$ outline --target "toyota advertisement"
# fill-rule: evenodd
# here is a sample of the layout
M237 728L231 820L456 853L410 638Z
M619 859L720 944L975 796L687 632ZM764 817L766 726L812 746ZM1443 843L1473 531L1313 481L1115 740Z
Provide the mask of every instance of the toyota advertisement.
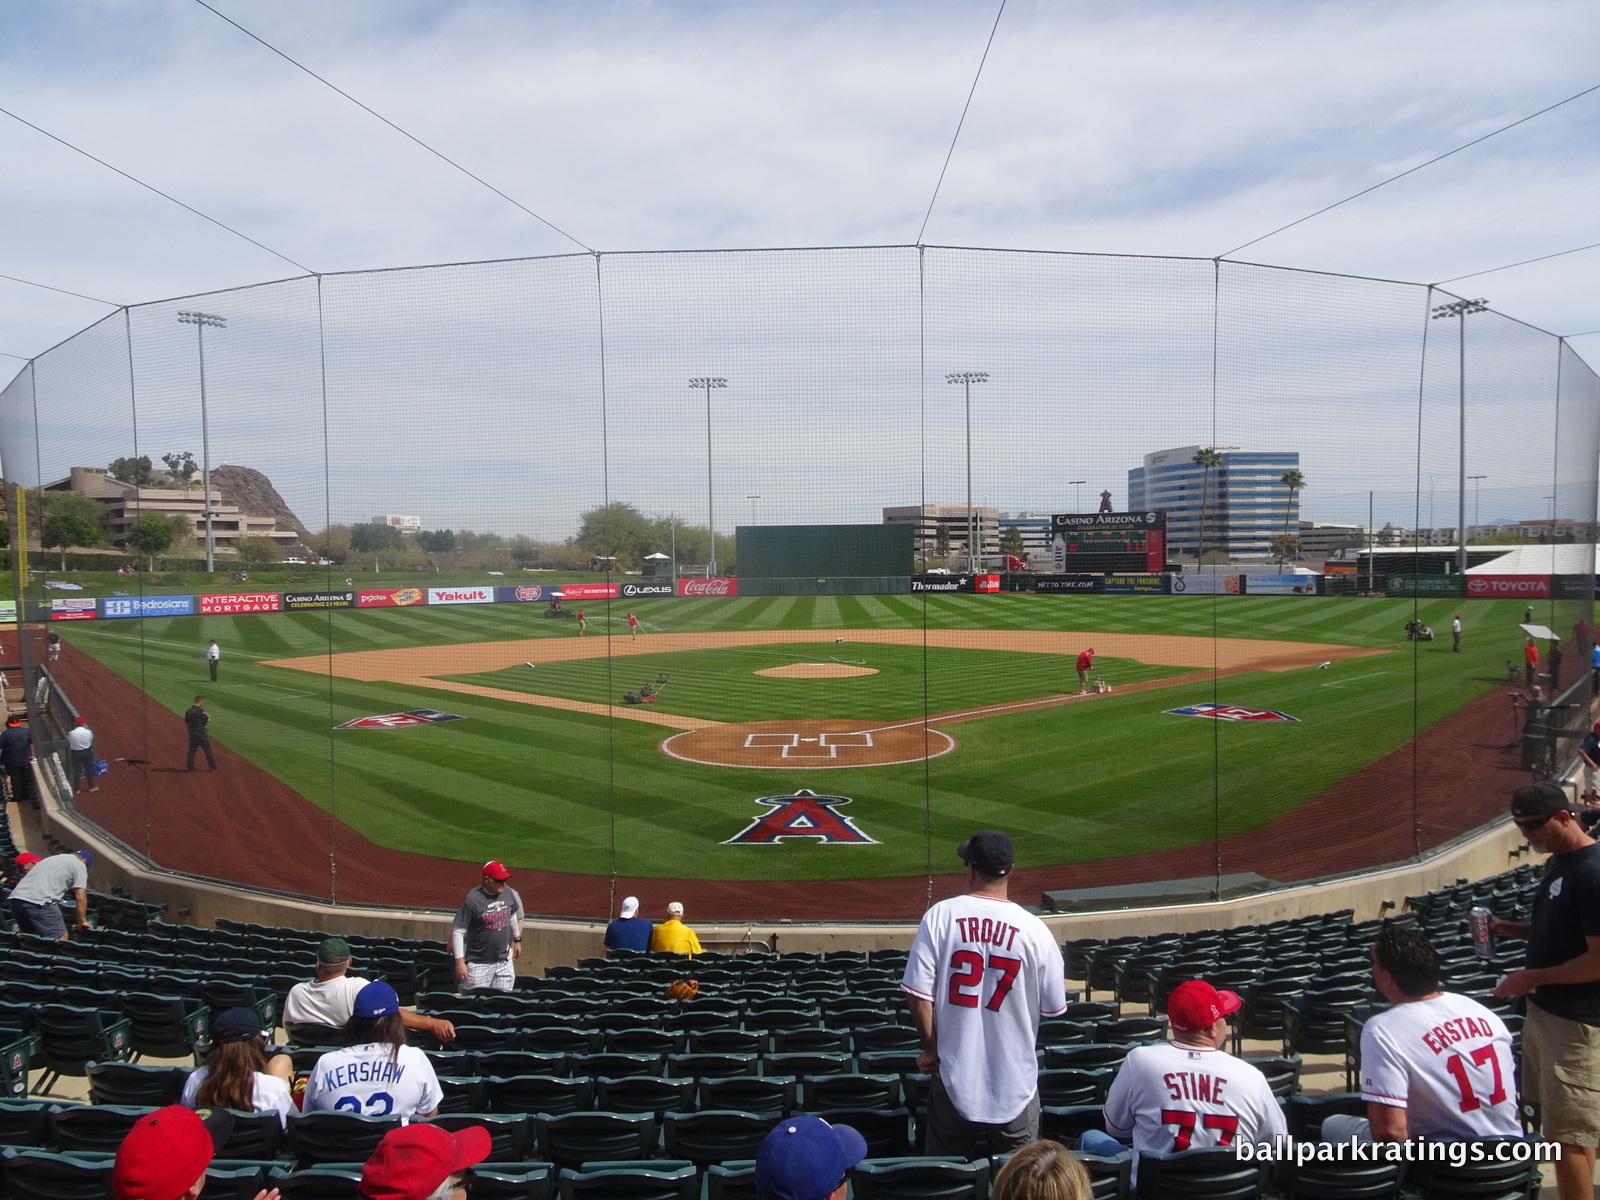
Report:
M1468 574L1466 584L1466 593L1469 597L1480 598L1542 599L1550 597L1550 581L1548 576Z

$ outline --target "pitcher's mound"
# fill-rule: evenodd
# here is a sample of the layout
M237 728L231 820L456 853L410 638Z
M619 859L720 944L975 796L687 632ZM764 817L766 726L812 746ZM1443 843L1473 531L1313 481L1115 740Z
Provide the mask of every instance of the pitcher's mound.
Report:
M756 675L786 678L813 678L858 676L878 673L876 669L834 662L828 663L798 663L763 669L755 671Z

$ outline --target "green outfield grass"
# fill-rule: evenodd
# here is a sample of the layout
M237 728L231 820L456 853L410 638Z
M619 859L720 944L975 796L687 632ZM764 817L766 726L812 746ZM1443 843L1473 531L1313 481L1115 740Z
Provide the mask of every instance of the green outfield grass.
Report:
M1182 845L1263 825L1393 749L1505 679L1505 660L1520 657L1522 603L1274 597L1047 597L1001 595L630 600L652 634L737 630L884 629L1075 630L1280 639L1400 649L1319 669L1258 673L1190 683L1164 665L1116 663L1114 678L1171 676L1173 686L953 724L957 750L923 764L841 770L756 770L695 765L665 757L657 746L672 731L648 724L421 687L333 680L260 664L265 659L376 649L572 635L571 623L543 620L536 604L61 623L62 636L149 692L177 716L197 691L207 694L214 737L384 846L469 860L495 856L521 867L708 878L845 878L914 873L950 867L948 848L973 828L994 825L1014 832L1022 865L1083 861ZM879 676L801 681L754 676L765 662L717 649L546 665L473 677L498 687L604 701L668 672L661 708L731 721L806 716L906 716L1070 689L1073 663L1064 656L928 649L925 688L923 648L846 642L836 657L871 660ZM764 809L753 800L802 788L853 798L845 810L878 845L841 847L791 841L778 849L721 845ZM1300 723L1230 724L1165 715L1163 710L1212 699L1293 713ZM445 709L468 720L404 731L331 730L354 717L425 707ZM1400 629L1413 612L1440 630L1457 608L1465 613L1465 649L1403 643ZM760 647L772 664L828 658L837 648L817 643ZM587 604L592 632L626 632L623 602ZM202 649L215 636L225 652L220 683L207 684ZM1396 806L1396 855L1409 853L1409 816Z

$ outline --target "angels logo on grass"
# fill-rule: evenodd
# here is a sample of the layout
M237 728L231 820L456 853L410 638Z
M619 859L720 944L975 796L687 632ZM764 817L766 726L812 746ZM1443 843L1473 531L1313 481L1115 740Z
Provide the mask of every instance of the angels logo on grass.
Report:
M1168 715L1184 715L1230 721L1277 721L1298 723L1299 719L1281 711L1261 709L1207 702L1164 711Z
M355 719L334 728L338 729L382 729L405 728L461 720L466 718L437 710L421 709L403 712L371 716Z
M851 819L836 811L837 806L852 803L850 798L839 796L818 796L805 788L792 795L758 798L757 803L772 806L770 811L758 817L740 833L722 844L776 844L785 839L807 838L834 844L878 844L855 827Z

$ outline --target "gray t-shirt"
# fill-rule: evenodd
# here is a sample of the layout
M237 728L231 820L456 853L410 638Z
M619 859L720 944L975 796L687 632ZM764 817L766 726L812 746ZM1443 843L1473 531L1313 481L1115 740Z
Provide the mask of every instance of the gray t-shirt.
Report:
M453 929L464 931L464 959L470 963L494 963L509 959L516 925L523 915L522 901L514 889L506 887L496 896L492 896L480 885L467 894L453 922Z
M61 899L75 889L87 889L87 869L84 861L75 854L58 854L43 859L27 872L12 891L10 898L40 905L53 903Z

